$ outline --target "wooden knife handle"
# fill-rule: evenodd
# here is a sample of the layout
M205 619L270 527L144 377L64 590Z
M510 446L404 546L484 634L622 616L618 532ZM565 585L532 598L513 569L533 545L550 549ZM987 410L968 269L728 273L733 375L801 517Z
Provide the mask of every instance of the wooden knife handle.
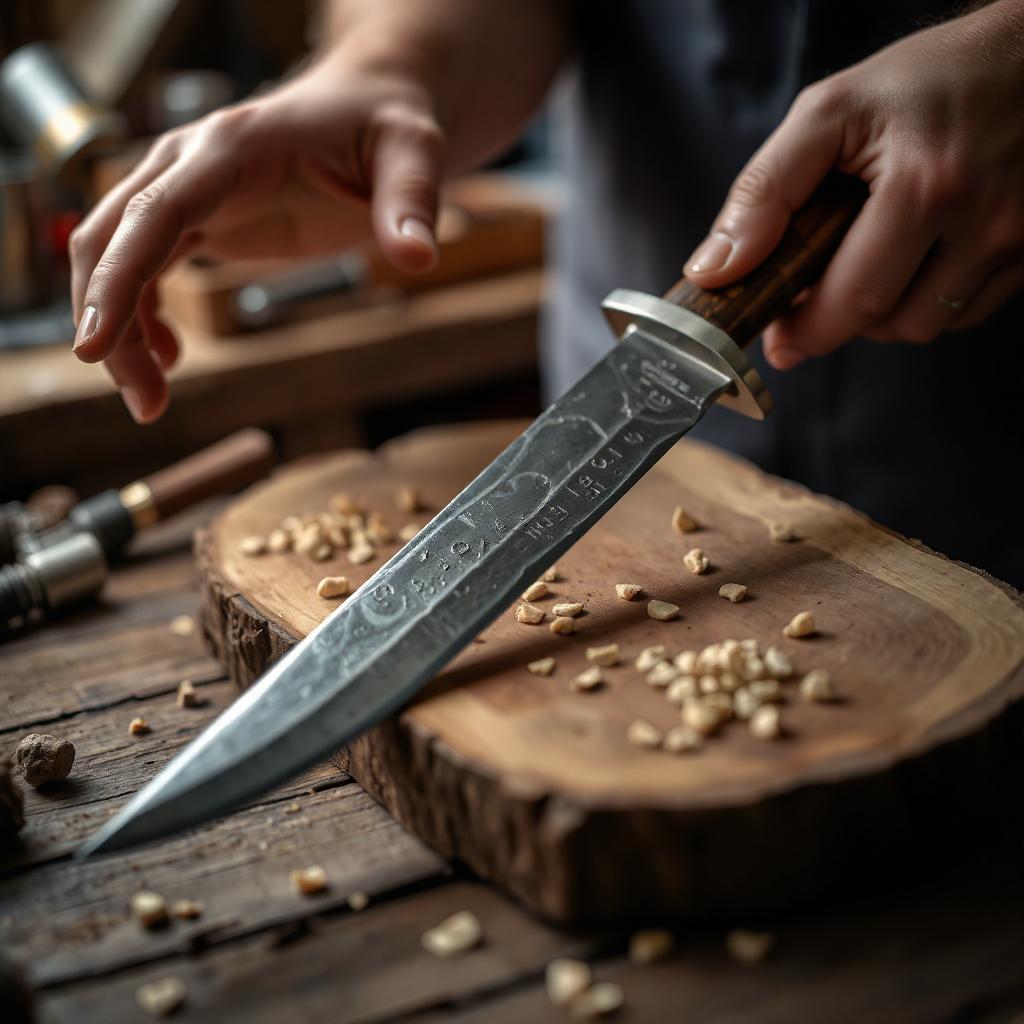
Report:
M793 217L780 243L767 259L744 278L721 289L709 290L701 288L684 277L665 294L665 299L694 312L723 330L741 347L753 340L771 322L789 309L795 297L818 279L867 197L867 186L859 179L832 171L807 202Z
M148 488L157 519L165 519L211 496L230 493L268 476L273 464L273 441L263 430L248 428L237 432L217 443L145 478L142 483Z

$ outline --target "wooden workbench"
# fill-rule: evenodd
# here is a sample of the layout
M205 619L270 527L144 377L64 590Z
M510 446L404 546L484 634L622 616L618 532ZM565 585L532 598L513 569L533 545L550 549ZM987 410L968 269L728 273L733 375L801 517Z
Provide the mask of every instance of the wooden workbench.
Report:
M49 483L68 483L86 496L153 471L246 426L258 425L274 434L280 457L287 459L309 452L363 443L365 414L433 396L456 406L451 395L488 387L511 390L536 372L537 319L543 284L543 270L534 268L453 285L362 309L336 313L229 340L179 326L183 354L170 379L172 403L160 421L142 428L132 422L103 367L79 362L62 346L1 352L0 362L0 502ZM505 412L529 412L529 406Z
M621 983L627 999L619 1021L835 1022L1010 1021L1024 1009L1024 881L1020 846L977 849L977 859L921 865L921 875L888 891L852 892L844 902L766 921L716 921L679 928L675 954L654 966L633 967L625 955L628 931L556 931L488 887L455 871L395 823L335 764L327 764L220 823L146 850L76 865L67 853L155 773L232 699L235 692L197 636L179 637L167 628L173 617L197 611L190 533L216 510L209 506L186 521L168 525L149 535L111 579L101 604L9 641L0 651L0 746L11 749L25 732L47 730L73 739L79 753L71 781L50 794L27 791L22 851L4 861L0 886L0 946L25 967L35 987L38 1019L50 1022L118 1022L146 1020L134 1001L142 983L173 974L186 982L189 996L174 1020L261 1022L386 1021L533 1022L569 1020L545 998L541 973L550 958L567 955L589 959L598 979ZM420 950L420 933L457 909L474 909L485 927L486 945L460 959L439 962ZM144 933L128 915L128 897L143 887L205 904L202 917ZM723 951L723 934L737 924L769 928L778 936L775 953L759 967L736 966ZM317 862L326 868L332 889L320 898L301 898L289 890L289 870ZM177 709L174 689L185 676L193 679L208 702L202 708ZM142 713L153 727L149 736L128 736L128 721ZM351 912L345 897L358 889L370 894L368 909Z

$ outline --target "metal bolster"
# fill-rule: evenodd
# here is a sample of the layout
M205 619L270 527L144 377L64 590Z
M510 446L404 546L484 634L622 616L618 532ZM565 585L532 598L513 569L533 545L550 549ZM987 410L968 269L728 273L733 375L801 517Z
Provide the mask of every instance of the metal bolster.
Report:
M750 364L743 352L725 332L691 311L658 297L634 290L616 289L603 299L602 308L613 331L620 339L633 329L640 329L684 351L688 356L699 360L730 379L730 386L718 399L719 403L748 417L763 420L773 407L772 398L760 376Z

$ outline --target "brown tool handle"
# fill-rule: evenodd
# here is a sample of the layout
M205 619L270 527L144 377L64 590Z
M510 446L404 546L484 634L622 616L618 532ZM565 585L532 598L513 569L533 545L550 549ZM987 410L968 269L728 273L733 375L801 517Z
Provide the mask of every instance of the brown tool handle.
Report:
M206 498L235 491L269 475L273 462L273 441L263 430L248 428L237 432L209 447L145 478L141 483L147 487L157 519L165 519Z
M866 199L868 187L858 179L832 171L809 200L793 217L780 243L767 259L744 278L721 289L706 290L684 278L665 294L665 299L694 312L723 330L741 347L753 340L771 322L789 309L795 297L819 277Z

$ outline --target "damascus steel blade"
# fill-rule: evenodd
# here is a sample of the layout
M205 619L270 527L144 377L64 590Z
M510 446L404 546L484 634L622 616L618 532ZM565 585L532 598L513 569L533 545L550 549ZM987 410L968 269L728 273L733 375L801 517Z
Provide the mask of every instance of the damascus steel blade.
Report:
M81 848L80 855L125 848L198 825L256 797L333 752L405 703L519 594L611 508L698 419L729 384L729 377L648 333L632 329L610 353L541 416L358 591L267 672Z

